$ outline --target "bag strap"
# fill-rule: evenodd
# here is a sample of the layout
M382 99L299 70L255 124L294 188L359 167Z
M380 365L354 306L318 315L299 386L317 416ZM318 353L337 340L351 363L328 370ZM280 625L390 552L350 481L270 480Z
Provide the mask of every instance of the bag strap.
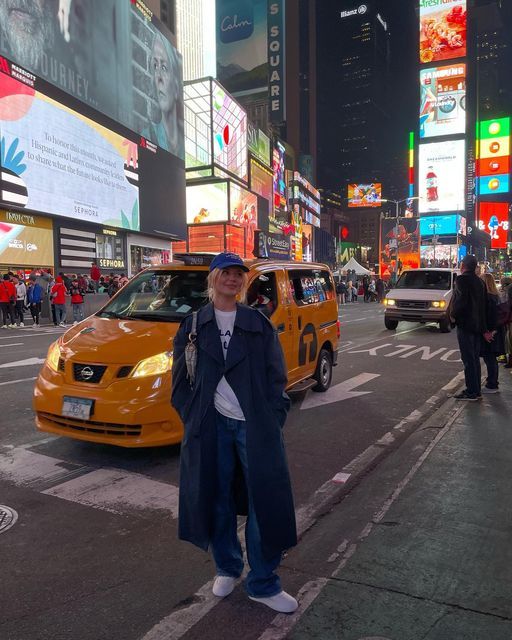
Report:
M190 342L194 342L197 336L197 322L198 312L194 311L192 315L192 325L191 330L189 334L189 340Z

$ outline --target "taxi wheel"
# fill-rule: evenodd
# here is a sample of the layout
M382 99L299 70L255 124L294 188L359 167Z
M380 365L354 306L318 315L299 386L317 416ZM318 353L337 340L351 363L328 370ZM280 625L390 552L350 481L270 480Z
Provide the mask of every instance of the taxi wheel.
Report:
M385 318L384 321L386 329L390 330L394 330L396 329L398 325L398 321Z
M330 352L326 349L322 349L320 352L314 377L317 383L316 385L312 387L312 390L318 392L325 392L330 387L332 378L332 358Z

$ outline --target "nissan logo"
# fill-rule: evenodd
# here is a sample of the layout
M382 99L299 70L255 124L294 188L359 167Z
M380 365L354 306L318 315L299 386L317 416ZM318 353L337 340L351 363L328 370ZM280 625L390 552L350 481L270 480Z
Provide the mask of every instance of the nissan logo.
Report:
M358 7L358 13L361 15L365 14L367 11L367 5L363 4Z
M80 375L81 379L82 379L86 381L92 378L94 374L94 373L90 366L86 366L81 369Z

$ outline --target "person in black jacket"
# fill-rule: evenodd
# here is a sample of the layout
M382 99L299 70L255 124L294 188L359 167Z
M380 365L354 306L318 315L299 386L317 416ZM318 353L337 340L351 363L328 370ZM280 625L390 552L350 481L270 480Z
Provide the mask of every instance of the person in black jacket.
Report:
M487 304L486 288L482 280L476 275L477 259L472 255L466 255L462 261L461 266L461 274L456 279L451 308L451 316L457 327L457 336L464 369L466 388L454 397L463 400L475 401L481 399L481 380L480 351L482 337L487 330L487 320L486 316Z
M487 372L487 377L486 384L482 389L482 393L489 394L499 393L499 386L498 379L499 373L498 356L503 355L505 351L504 336L504 327L500 325L498 315L498 306L500 302L499 294L493 277L489 272L481 276L486 288L487 298L487 308L486 312L487 324L487 331L483 336L481 343L481 356L486 364Z

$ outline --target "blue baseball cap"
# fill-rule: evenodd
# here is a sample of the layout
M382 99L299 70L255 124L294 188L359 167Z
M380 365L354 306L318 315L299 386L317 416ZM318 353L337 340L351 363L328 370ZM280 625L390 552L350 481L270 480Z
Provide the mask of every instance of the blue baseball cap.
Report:
M244 271L248 273L249 269L245 264L238 254L229 252L222 252L215 256L211 263L210 262L209 271L211 272L215 269L224 269L235 266L240 268Z

